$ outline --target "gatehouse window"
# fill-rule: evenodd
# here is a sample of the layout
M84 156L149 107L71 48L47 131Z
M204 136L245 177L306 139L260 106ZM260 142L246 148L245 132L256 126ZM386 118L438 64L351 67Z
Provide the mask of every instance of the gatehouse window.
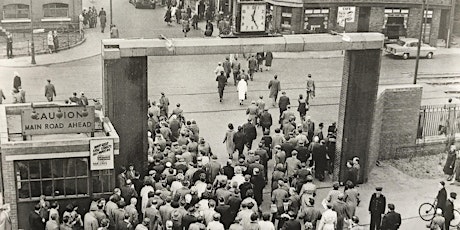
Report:
M48 17L68 17L69 8L68 4L60 3L51 3L47 4L44 4L43 7L44 16L45 18Z
M15 167L18 196L19 201L24 201L36 199L43 195L54 198L77 197L86 197L93 193L106 193L112 191L114 187L113 182L113 170L90 171L89 168L88 158L66 158L62 159L51 159L23 161L15 161ZM90 190L90 184L92 187Z
M28 19L29 17L29 5L21 4L11 4L3 6L3 19Z

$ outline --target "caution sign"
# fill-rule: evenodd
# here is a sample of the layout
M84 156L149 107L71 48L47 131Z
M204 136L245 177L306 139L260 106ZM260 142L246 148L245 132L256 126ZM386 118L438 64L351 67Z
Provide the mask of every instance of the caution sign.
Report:
M94 132L95 128L95 110L93 106L52 106L54 107L32 108L22 110L21 118L22 126L22 134L25 135L50 134L79 133L87 133Z
M355 17L356 7L352 7L350 6L348 7L338 7L337 22L341 27L345 27L345 24L350 22L354 22Z
M113 139L107 139L101 140L95 139L97 140L90 140L90 169L93 170L102 170L113 169L114 167L114 150Z

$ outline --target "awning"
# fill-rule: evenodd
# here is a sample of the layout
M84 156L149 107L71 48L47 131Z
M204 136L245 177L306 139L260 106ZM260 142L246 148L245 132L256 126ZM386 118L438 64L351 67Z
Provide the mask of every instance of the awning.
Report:
M302 0L266 0L267 3L278 6L291 7L301 8L305 5L304 4Z

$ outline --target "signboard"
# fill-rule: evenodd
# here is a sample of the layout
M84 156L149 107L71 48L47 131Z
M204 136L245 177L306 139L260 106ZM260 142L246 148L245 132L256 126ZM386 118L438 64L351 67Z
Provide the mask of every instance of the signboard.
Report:
M54 107L31 108L22 110L21 118L22 126L22 134L25 135L50 134L79 133L87 133L94 132L95 128L95 114L93 106L87 106L86 108L82 106L52 106Z
M90 140L90 170L102 170L113 169L114 167L114 150L113 139L107 139L101 140L95 139L97 140Z
M337 21L341 27L345 27L346 22L354 22L355 17L356 7L338 7Z

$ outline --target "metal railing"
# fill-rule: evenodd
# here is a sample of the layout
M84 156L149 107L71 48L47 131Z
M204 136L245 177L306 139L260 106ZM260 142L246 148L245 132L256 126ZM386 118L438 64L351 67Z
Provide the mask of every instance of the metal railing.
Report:
M48 52L47 31L51 30L53 31L57 31L58 34L59 50L67 49L82 41L84 38L84 34L80 33L79 29L78 24L72 23L57 25L55 27L47 29L46 32L38 33L33 34L34 38L35 51L37 54L44 53ZM13 32L13 55L18 56L31 55L31 32ZM6 42L4 38L0 42L0 49L6 50Z
M446 138L451 137L455 137L456 134L460 134L460 104L445 104L443 105L429 105L421 106L419 116L419 122L417 135L417 139L421 139L424 140L428 137L437 137L439 138L444 137Z

